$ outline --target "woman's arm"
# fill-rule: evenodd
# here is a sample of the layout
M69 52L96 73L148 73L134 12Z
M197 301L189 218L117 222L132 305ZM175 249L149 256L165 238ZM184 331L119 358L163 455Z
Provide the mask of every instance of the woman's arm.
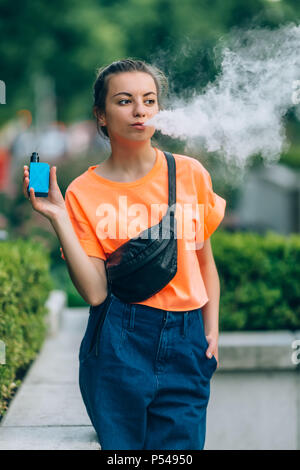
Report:
M209 300L202 308L204 325L206 338L209 344L209 346L206 352L207 357L211 357L210 354L214 355L218 362L218 348L219 326L219 311L220 289L220 283L218 274L214 259L210 241L208 238L204 243L203 248L195 251L197 255L201 272L206 289Z
M88 304L93 305L98 305L104 301L107 296L107 278L103 259L97 259L97 264L85 253L77 237L67 212L65 211L51 219L51 223L57 235L61 245L67 265L68 270L72 281L79 293Z
M30 201L33 209L48 219L53 227L57 235L63 250L70 277L75 287L86 302L91 305L98 305L104 301L107 296L107 280L104 261L100 259L96 259L87 255L83 249L77 237L68 214L64 200L57 182L56 173L56 166L50 168L48 197L36 197L33 187L30 190L30 196L28 195L29 179L29 169L27 165L24 165L23 174L23 191L24 197Z

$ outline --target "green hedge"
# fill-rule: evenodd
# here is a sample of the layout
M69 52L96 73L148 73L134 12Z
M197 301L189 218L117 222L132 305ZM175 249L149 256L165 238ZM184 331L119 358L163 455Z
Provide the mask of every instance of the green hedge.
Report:
M300 169L300 145L293 144L286 153L281 154L280 158L280 162L290 167L291 168L298 170Z
M89 303L88 305L83 298L79 293L75 287L70 277L66 264L65 260L59 260L58 264L54 262L50 272L54 283L54 288L56 289L65 291L67 299L66 301L68 308L77 307L89 307ZM56 249L59 250L59 247Z
M220 229L212 237L212 247L220 278L221 289L220 308L220 331L247 330L268 330L287 329L294 330L300 328L300 287L299 283L300 273L300 236L296 234L286 237L269 231L264 235L259 235L255 233L243 232L230 233Z
M0 242L0 338L5 344L5 363L0 365L0 417L4 414L8 403L21 383L21 379L41 348L47 332L45 317L47 310L45 303L53 286L53 282L49 274L49 266L50 262L49 255L43 246L36 242L19 240Z

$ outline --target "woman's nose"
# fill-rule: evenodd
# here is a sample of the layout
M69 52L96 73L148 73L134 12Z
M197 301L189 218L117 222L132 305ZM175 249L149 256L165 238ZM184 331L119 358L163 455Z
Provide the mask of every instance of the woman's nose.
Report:
M134 108L133 111L135 116L145 116L146 113L144 105L141 103L137 103Z

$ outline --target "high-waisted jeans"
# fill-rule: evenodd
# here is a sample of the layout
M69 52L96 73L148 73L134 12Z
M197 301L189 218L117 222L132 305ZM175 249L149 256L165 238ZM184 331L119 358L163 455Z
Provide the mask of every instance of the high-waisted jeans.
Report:
M205 354L208 344L205 335L201 308L184 312L168 311L134 303L124 303L111 293L105 302L97 306L90 306L88 324L80 346L79 357L79 386L87 412L97 434L102 450L137 450L141 449L160 450L203 450L206 431L206 413L210 392L210 380L217 367L217 362L214 356L210 359Z

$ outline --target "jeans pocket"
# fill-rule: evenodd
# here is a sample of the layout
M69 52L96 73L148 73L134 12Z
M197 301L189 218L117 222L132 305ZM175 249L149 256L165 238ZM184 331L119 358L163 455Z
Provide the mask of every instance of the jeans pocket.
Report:
M197 311L197 314L200 326L201 338L201 343L202 347L206 350L208 348L209 344L206 338L205 332L204 325L201 308L200 307Z
M86 330L80 346L79 353L79 361L83 362L90 357L93 353L103 327L104 322L109 309L112 302L112 298L107 298L102 303L96 306L90 306L90 310L88 322Z
M218 364L216 359L214 355L212 355L212 357L210 359L208 358L207 357L208 361L211 361L211 366L212 364L213 372L211 373L214 373L216 369Z
M200 325L200 330L201 334L200 337L201 347L203 348L204 354L204 363L207 367L209 374L210 378L212 376L215 371L217 367L217 361L214 355L210 358L209 359L206 355L206 351L209 346L209 344L206 338L203 320L201 309L200 307L197 312L198 314L198 318Z

